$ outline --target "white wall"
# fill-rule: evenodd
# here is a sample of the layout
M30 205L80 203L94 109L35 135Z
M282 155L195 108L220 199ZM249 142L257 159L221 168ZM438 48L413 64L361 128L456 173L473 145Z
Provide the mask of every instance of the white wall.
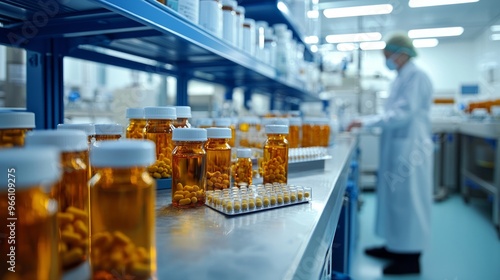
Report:
M500 98L500 40L494 41L490 38L493 33L488 27L477 39L475 43L476 49L476 71L478 72L479 76L481 95L478 99L485 99ZM500 20L498 20L495 25L500 25ZM500 32L496 32L496 34L500 34Z
M437 47L431 48L423 48L417 49L419 55L414 59L415 63L428 73L433 83L436 96L453 96L458 93L462 84L479 83L479 76L475 66L475 44L472 40L458 43L440 43ZM381 51L364 51L362 58L362 67L361 76L366 78L374 75L379 74L390 79L394 78L394 72L387 70L385 63L385 59ZM389 84L383 80L370 79L372 80L365 80L362 85L366 89L374 88L376 89Z

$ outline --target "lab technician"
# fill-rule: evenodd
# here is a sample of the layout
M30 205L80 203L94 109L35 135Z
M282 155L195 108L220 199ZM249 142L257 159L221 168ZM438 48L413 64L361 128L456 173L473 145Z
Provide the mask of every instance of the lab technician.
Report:
M380 154L377 187L376 234L383 238L386 242L384 246L365 250L366 254L374 257L392 260L390 264L384 268L383 273L387 275L396 274L413 274L420 273L420 257L429 242L430 234L432 195L432 181L433 147L431 135L431 126L429 112L432 100L433 88L429 77L411 61L417 54L412 42L406 35L398 34L393 36L387 41L384 51L387 67L398 72L397 77L391 86L390 93L384 107L384 112L378 115L367 116L354 121L349 125L348 130L357 127L379 127L383 129L380 140Z

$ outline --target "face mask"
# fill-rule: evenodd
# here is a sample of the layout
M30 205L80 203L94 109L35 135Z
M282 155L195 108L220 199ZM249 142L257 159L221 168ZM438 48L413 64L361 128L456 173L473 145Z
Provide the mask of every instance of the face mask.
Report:
M392 56L387 59L386 60L386 65L389 70L395 70L397 69L397 65L394 61L394 60L392 57Z

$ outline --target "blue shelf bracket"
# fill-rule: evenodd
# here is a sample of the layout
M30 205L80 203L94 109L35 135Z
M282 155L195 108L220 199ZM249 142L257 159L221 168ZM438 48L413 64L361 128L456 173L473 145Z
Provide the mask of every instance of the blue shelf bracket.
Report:
M249 110L251 109L250 106L252 98L252 90L249 88L245 88L244 91L244 104L245 109Z
M56 128L58 123L63 123L64 117L64 98L63 69L63 56L60 54L64 52L64 39L51 39L45 41L44 46L41 45L41 51L27 51L27 79L29 82L26 87L27 95L26 107L28 111L35 113L36 129L47 129Z
M180 71L179 75L177 77L177 92L176 105L179 106L187 106L188 104L188 84L191 77L189 74L184 71Z
M231 101L233 100L234 86L235 85L230 84L226 84L225 87L226 91L225 92L225 96L224 100L227 101Z

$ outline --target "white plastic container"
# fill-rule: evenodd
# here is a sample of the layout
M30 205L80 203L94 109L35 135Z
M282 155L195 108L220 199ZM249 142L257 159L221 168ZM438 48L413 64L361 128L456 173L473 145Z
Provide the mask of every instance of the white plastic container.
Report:
M264 47L266 51L265 54L265 59L264 61L269 64L273 67L276 67L276 53L277 51L276 36L274 36L272 28L267 28L265 32L265 40Z
M266 51L264 47L265 41L265 31L268 27L268 26L267 22L263 21L257 21L255 25L255 36L256 46L255 57L261 61L265 61L266 53Z
M245 18L245 8L241 6L237 6L236 11L235 9L236 15L236 22L237 20L236 27L236 44L238 48L243 49L243 26Z
M255 55L256 48L255 25L255 21L252 19L245 19L243 24L243 28L242 32L243 36L243 41L242 46L243 50L253 56Z
M174 10L187 19L193 23L198 24L199 20L199 7L200 1L198 0L167 0L166 5Z
M236 31L237 19L235 10L237 5L237 2L233 0L223 0L222 3L223 25L223 39L227 41L230 44L237 46L237 41Z
M223 38L223 24L222 9L222 5L220 1L214 0L200 0L199 19L199 25L219 38Z

